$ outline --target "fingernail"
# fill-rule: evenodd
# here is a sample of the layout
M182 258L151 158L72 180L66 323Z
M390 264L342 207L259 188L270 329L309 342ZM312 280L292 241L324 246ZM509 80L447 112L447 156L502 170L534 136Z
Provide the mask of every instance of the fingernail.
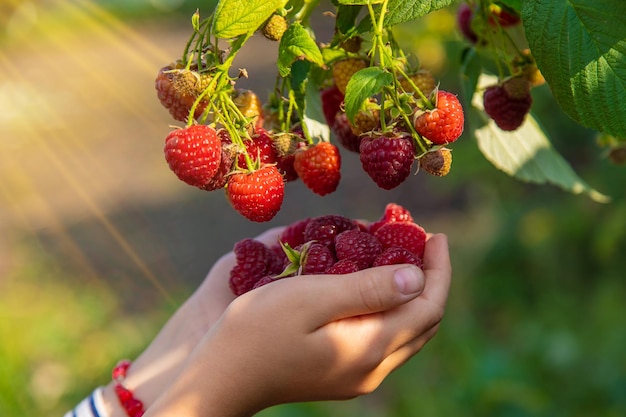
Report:
M399 292L406 295L410 295L416 293L421 290L421 275L418 269L414 267L405 267L395 271L394 278L395 283L397 288Z

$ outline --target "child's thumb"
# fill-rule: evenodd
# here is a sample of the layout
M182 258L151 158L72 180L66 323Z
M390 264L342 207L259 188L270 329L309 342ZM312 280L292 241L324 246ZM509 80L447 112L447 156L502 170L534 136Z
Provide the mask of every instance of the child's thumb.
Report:
M343 318L385 311L405 303L417 297L424 290L424 273L414 265L392 265L372 268L345 275L334 275L310 276L306 290L308 294L307 299L318 305L310 308L319 312L316 318L319 325Z

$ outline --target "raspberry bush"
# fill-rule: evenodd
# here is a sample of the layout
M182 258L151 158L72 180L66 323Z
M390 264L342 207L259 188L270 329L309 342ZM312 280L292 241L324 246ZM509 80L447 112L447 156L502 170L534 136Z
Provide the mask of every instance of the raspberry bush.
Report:
M279 211L285 189L277 184L276 172L284 182L299 180L319 197L335 192L341 179L341 152L359 153L364 172L381 188L393 189L420 171L442 178L452 170L452 146L462 136L475 141L486 158L501 170L524 181L553 184L574 193L584 193L601 202L608 198L584 183L554 148L532 114L532 90L546 82L564 111L584 126L603 132L603 143L613 156L626 146L626 115L625 24L606 23L602 16L624 16L622 1L524 2L517 0L428 0L337 0L333 5L334 33L329 41L322 41L311 24L312 13L321 6L319 0L219 0L214 10L202 18L199 11L193 14L191 35L178 58L159 69L155 82L158 98L185 132L197 125L209 126L221 142L186 139L183 150L168 138L165 148L167 163L183 181L207 191L223 190L235 209L251 221L268 221ZM444 7L456 10L459 37L466 47L462 54L461 91L452 91L401 47L394 35L395 27L402 24L420 25L423 17ZM261 103L256 92L239 88L238 80L254 75L254 68L233 68L234 59L249 39L256 35L268 38L278 50L275 85L265 103Z

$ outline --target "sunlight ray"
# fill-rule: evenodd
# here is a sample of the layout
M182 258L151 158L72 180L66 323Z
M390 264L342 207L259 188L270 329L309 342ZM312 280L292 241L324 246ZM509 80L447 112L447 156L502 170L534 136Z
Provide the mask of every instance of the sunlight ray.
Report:
M121 231L108 219L107 215L103 212L92 198L80 181L51 147L48 142L41 137L36 131L32 131L30 136L36 141L39 151L43 153L54 168L62 177L80 199L88 208L96 220L102 225L140 271L143 275L164 297L168 302L172 303L173 301L168 291L164 288L148 265L142 259L134 248L123 235Z
M33 84L12 61L10 57L0 52L0 69L12 82L20 86L28 98L36 103L37 113L23 112L23 123L19 123L19 129L45 159L49 166L50 171L58 173L62 179L79 198L95 218L107 231L145 278L171 303L171 298L154 273L119 229L107 216L94 197L94 187L98 187L98 181L94 180L85 185L83 175L95 174L111 175L98 161L97 157L72 126L73 120L64 116L57 103L40 91L42 86ZM85 62L85 56L77 56L72 45L61 31L46 31L45 43L26 42L27 49L20 51L36 58L32 63L48 73L47 82L62 83L69 69L86 71L86 84L92 86L91 90L81 88L80 83L70 84L65 93L77 95L81 104L95 100L98 92L108 95L125 110L131 112L139 125L150 125L161 121L158 117L142 110L140 98L122 87L111 88L115 83L114 75L108 74L93 65L93 61ZM133 66L139 66L153 77L155 72L155 61L161 61L165 55L156 47L107 13L88 2L82 2L86 9L76 9L75 13L82 13L79 20L83 20L81 26L87 26L110 45L120 49L123 57L133 61ZM35 195L37 208L49 219L65 240L69 239L66 232L60 229L58 218L53 215L54 211L37 192L37 186L20 164L7 164L10 153L2 154L3 176L10 172L12 176L6 178ZM58 60L58 55L66 57L66 67L60 67L39 54L47 48L48 57L53 56ZM79 155L67 151L67 143L72 143L83 152ZM2 193L8 199L17 198L5 183ZM51 124L57 128L56 135L46 135L46 126ZM89 37L82 33L82 42L88 42ZM79 109L88 113L90 107ZM28 219L22 217L21 221L28 223Z

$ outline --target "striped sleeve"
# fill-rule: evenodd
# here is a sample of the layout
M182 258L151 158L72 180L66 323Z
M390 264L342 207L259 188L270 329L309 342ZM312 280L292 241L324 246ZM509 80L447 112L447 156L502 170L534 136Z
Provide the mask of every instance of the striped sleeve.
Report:
M67 412L63 417L108 417L105 410L102 393L102 387L99 387L93 391L90 396L82 400L74 409Z

